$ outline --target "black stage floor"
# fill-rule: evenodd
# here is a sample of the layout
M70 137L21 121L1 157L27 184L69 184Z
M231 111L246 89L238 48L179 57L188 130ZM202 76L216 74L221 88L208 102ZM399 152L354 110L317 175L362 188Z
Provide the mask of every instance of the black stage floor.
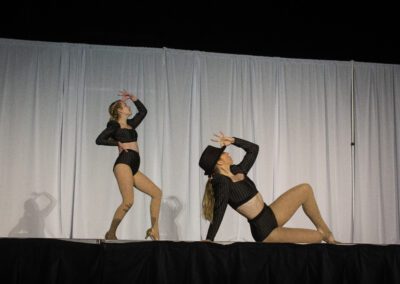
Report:
M268 244L248 242L224 243L157 241L113 241L70 239L28 239L0 238L0 283L113 283L276 283L400 283L400 245L348 244L339 245L317 244Z

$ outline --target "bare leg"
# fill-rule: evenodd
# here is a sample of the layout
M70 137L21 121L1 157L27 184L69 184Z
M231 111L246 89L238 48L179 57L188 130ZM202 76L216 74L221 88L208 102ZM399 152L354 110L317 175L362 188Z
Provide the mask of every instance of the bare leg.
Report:
M116 239L116 231L120 223L126 214L132 206L134 201L134 197L133 190L134 180L131 169L128 165L122 164L117 164L114 169L114 173L118 183L119 189L121 193L122 197L122 202L116 210L114 214L112 222L108 231L105 237L107 239Z
M317 231L313 231L316 233L320 233L324 241L328 243L334 243L336 242L330 230L321 215L314 196L312 188L309 184L300 184L290 189L273 202L270 206L274 213L277 219L278 226L281 227L291 218L300 206L302 206L303 210L317 228ZM287 232L291 232L289 231L281 233L283 238ZM303 229L295 229L297 230L305 230ZM303 232L302 231L298 231L297 233ZM279 233L282 230L278 230Z
M151 196L150 211L151 219L151 223L152 227L148 231L149 236L153 239L159 240L159 230L158 225L160 206L162 194L161 190L146 176L139 171L134 175L135 183L135 187L141 191Z
M278 227L273 230L263 242L284 243L320 243L322 240L322 234L315 230L306 229L292 228L288 228Z

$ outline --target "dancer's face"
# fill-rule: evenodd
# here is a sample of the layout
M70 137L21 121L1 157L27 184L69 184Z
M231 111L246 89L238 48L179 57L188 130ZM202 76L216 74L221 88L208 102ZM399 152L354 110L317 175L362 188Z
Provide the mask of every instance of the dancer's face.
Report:
M131 108L124 102L121 102L120 105L120 107L118 111L120 115L123 114L121 115L126 115L128 116L132 114Z
M220 157L218 163L218 164L222 166L227 165L229 166L233 164L233 161L231 157L228 152L223 152Z

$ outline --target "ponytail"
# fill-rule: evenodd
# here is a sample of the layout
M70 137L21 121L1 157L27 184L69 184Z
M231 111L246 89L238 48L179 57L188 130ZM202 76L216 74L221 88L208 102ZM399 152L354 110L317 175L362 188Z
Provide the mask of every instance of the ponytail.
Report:
M213 187L212 188L211 178L209 178L206 185L202 203L203 215L205 219L211 222L212 222L213 217L214 205L215 201Z

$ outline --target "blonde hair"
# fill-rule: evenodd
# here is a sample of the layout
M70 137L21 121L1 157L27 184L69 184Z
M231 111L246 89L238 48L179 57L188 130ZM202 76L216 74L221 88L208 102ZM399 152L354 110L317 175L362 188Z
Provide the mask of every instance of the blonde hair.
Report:
M115 101L110 105L108 110L110 115L110 120L118 120L119 116L118 110L121 108L121 100L116 100L118 101Z
M214 192L211 181L211 178L209 178L206 185L202 203L203 215L204 218L209 221L212 222L213 218L213 214L215 201Z

